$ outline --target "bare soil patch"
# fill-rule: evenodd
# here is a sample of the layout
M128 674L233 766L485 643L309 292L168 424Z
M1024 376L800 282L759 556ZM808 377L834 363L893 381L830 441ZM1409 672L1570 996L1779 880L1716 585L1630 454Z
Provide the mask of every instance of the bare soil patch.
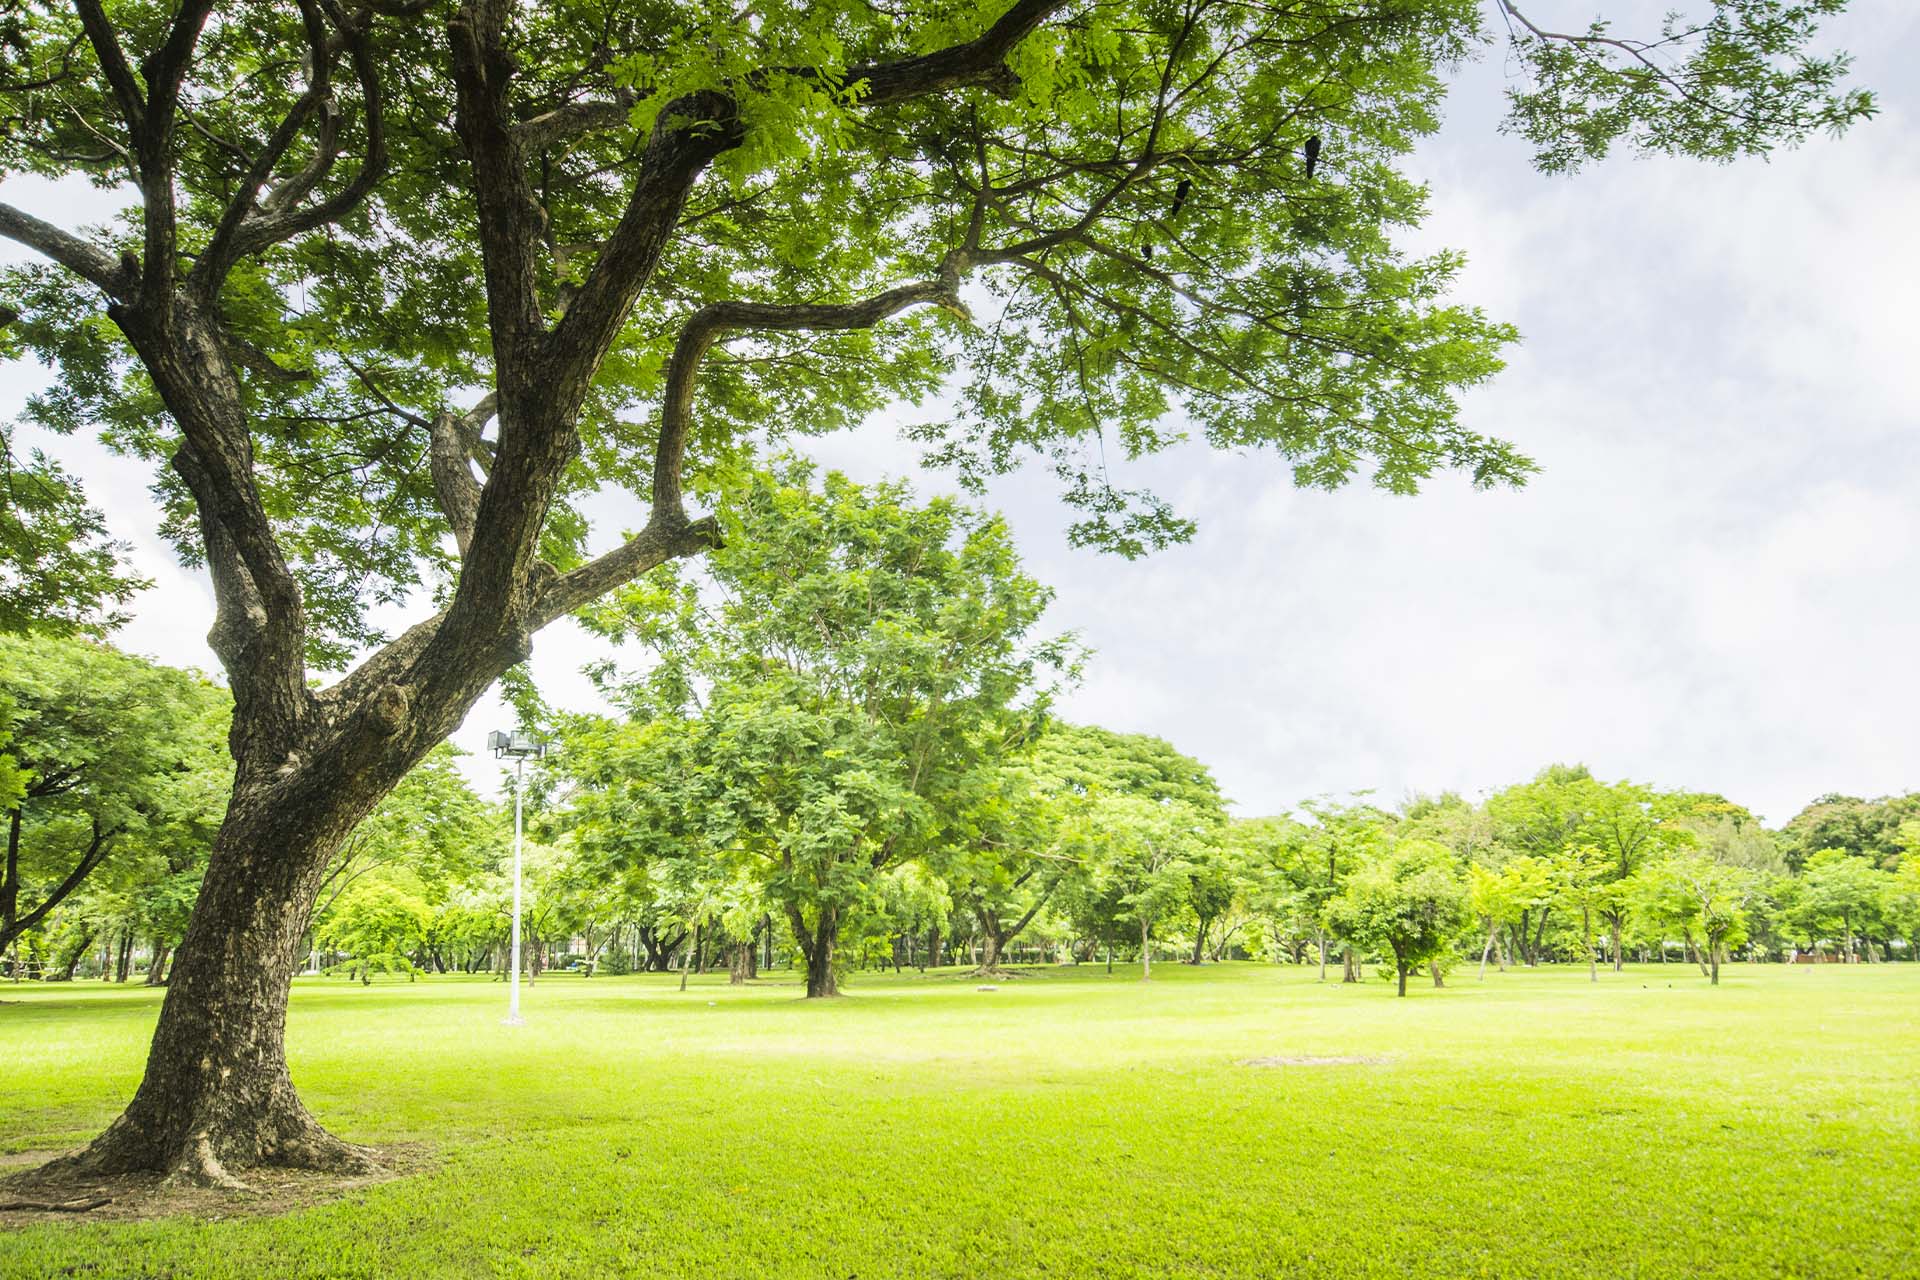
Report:
M65 1152L46 1151L0 1154L0 1198L0 1231L53 1222L139 1221L184 1215L207 1221L278 1215L329 1203L371 1186L424 1172L435 1163L431 1149L424 1144L394 1144L378 1148L379 1171L349 1176L307 1170L262 1168L244 1170L243 1179L251 1190L239 1192L170 1184L158 1173L44 1180L30 1178L31 1169Z
M1383 1063L1389 1060L1382 1056L1348 1055L1273 1055L1250 1058L1241 1061L1239 1065L1258 1068L1304 1067L1354 1065L1371 1065Z

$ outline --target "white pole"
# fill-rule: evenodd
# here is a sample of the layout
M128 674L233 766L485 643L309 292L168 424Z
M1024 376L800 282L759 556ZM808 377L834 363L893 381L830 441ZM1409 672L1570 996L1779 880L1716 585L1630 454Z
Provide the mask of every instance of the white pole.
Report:
M522 946L521 937L522 893L522 784L523 758L516 757L515 794L515 828L513 862L513 900L511 930L511 954L510 1003L508 1016L503 1020L506 1026L524 1025L520 1012L520 977Z

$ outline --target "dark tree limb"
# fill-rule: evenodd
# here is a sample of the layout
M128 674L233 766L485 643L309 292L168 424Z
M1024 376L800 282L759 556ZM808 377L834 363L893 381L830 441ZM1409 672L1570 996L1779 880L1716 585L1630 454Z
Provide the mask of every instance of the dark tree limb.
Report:
M670 518L680 510L682 499L681 467L691 422L691 406L700 361L724 333L746 330L779 331L811 330L840 331L869 328L906 309L921 304L938 304L963 319L970 319L957 289L966 258L951 254L937 278L892 289L863 300L838 304L776 304L740 301L713 302L695 312L683 328L669 363L663 399L662 426L656 453L652 492L654 519Z
M70 233L9 204L0 203L0 235L27 246L92 283L110 297L121 298L127 297L134 283L123 264L105 251Z
M18 872L18 846L22 814L16 809L9 814L10 825L6 875L0 889L0 947L3 951L16 938L36 926L49 912L72 894L101 863L109 851L117 832L103 828L98 818L93 819L89 845L61 882L48 891L39 904L24 914L16 913L20 886Z

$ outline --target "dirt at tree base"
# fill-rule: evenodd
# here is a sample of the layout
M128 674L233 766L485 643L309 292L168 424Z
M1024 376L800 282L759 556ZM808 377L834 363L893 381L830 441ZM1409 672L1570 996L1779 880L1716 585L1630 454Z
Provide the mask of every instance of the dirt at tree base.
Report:
M366 1188L423 1172L435 1164L432 1148L424 1143L396 1143L376 1148L381 1168L373 1173L346 1176L308 1170L264 1167L248 1169L242 1175L250 1190L237 1192L167 1183L163 1175L152 1172L46 1180L21 1180L35 1168L67 1152L35 1151L0 1155L0 1205L27 1202L55 1207L0 1209L0 1231L57 1222L73 1224L143 1221L184 1215L205 1222L283 1214L344 1199ZM80 1207L102 1199L106 1202L90 1209Z

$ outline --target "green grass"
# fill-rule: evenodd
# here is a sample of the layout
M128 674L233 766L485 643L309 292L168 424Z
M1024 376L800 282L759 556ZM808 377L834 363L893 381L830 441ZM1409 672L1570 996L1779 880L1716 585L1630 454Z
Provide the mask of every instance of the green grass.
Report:
M434 1143L432 1170L284 1217L38 1226L0 1235L0 1277L967 1276L1629 1277L1912 1276L1920 1271L1920 965L1734 968L1717 991L1683 965L1640 967L1590 986L1583 970L1456 978L1397 1001L1384 983L1317 985L1310 969L1164 966L1150 985L1090 966L977 991L969 979L855 977L848 999L808 1004L785 982L729 990L722 976L677 993L672 978L549 978L528 995L526 1027L502 1028L503 987L464 979L358 987L309 979L296 985L288 1036L295 1079L322 1122L358 1141ZM157 1004L153 993L84 985L0 988L0 1147L14 1151L75 1145L108 1121L134 1086ZM1357 1055L1383 1062L1253 1069L1240 1061L1262 1055Z

